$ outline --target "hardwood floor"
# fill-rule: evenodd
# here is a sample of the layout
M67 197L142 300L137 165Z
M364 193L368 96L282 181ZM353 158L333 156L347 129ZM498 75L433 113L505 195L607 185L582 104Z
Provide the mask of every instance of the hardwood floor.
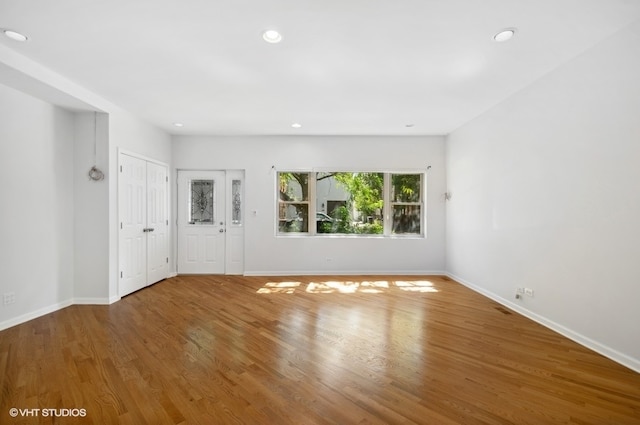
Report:
M179 276L135 293L110 306L73 306L0 332L0 424L54 423L59 424L393 424L640 424L640 375L613 362L443 277L388 276L274 277Z

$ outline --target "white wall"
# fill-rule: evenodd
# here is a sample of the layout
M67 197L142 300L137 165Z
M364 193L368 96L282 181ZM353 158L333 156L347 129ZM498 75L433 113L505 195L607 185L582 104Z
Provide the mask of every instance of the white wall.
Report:
M406 273L442 273L444 269L444 202L442 198L445 188L444 151L444 137L199 137L175 136L173 143L173 164L176 169L246 169L245 214L246 218L245 239L245 274ZM398 238L372 239L365 238L275 237L275 216L276 212L275 173L272 166L279 170L309 170L321 168L386 170L425 169L432 166L427 175L427 239L402 239Z
M74 221L73 166L74 115L66 111L5 86L0 84L0 228L0 295L11 292L15 293L16 303L5 306L0 299L0 330L70 304L73 296L74 255L73 234Z
M108 115L103 113L97 113L94 120L94 112L77 112L75 116L74 189L75 197L74 244L75 254L74 271L74 297L76 303L100 304L109 303L108 282L108 270L109 260L108 255L109 233L108 220L109 202L108 193L109 179L107 175L108 169ZM95 164L105 175L105 179L100 182L89 179L88 172Z
M453 198L447 205L447 270L455 277L608 356L640 371L640 310L637 305L640 298L640 64L640 23L606 40L451 134L447 139L447 182ZM515 287L534 288L534 297L515 301Z

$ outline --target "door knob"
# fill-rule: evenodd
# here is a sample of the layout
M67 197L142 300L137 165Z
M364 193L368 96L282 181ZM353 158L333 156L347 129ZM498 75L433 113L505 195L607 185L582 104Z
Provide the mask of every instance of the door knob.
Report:
M219 229L219 232L222 233L226 230L223 229Z

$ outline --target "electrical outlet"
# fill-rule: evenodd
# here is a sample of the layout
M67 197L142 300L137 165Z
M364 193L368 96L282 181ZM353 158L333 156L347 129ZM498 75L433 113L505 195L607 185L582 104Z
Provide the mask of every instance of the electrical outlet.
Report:
M15 292L9 292L3 294L3 304L6 305L14 304L16 301Z
M528 296L532 297L534 296L534 292L533 289L529 288L525 288L525 294Z

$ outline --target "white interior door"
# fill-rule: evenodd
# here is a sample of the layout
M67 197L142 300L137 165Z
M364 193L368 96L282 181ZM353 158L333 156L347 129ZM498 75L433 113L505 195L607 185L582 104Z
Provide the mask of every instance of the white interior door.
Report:
M146 286L146 269L147 249L145 228L146 224L146 161L126 155L120 155L119 193L119 210L120 224L119 247L120 278L119 285L119 295L123 296L142 288Z
M147 275L146 284L149 285L159 281L167 277L168 273L168 220L167 197L167 187L168 183L166 167L155 163L147 162L147 201L146 205L147 209L146 217L147 241Z
M178 171L178 257L177 265L178 273L185 274L225 274L225 248L226 216L225 200L226 184L224 171Z
M168 274L168 214L167 193L168 183L166 166L158 164L128 155L120 154L119 192L119 216L120 220L119 253L120 274L119 293L121 297L166 278Z

